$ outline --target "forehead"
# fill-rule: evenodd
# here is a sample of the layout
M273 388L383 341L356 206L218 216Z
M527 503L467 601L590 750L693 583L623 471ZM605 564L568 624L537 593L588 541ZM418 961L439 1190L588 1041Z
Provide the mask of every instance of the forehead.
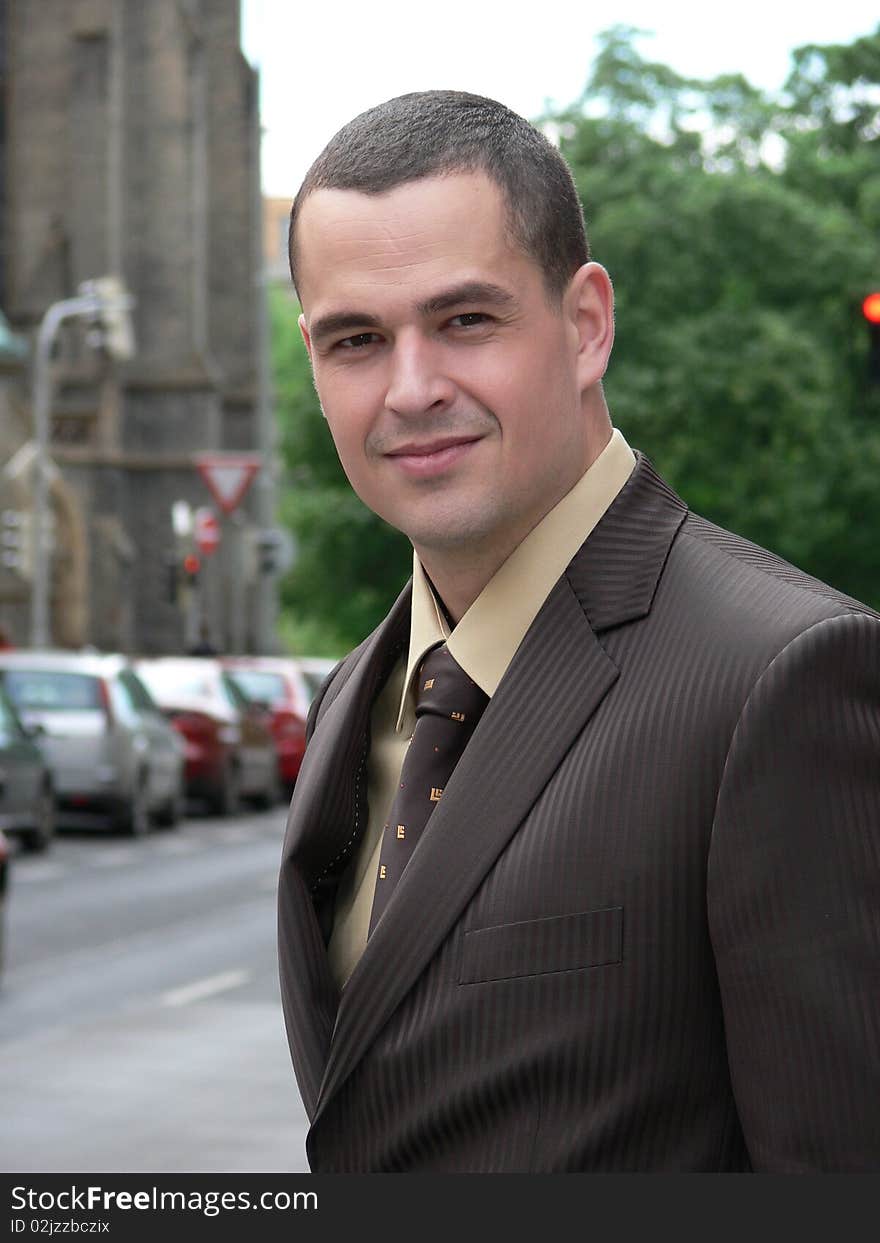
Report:
M305 200L297 224L297 261L299 296L308 315L324 303L362 293L390 290L424 292L430 285L455 279L490 279L496 283L521 281L528 270L538 272L534 263L509 243L502 192L484 173L478 172L420 179L376 195L347 190L317 189Z

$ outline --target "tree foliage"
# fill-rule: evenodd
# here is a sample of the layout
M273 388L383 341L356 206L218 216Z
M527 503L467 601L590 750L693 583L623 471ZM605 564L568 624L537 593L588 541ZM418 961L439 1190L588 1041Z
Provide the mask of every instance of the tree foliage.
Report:
M817 576L870 603L880 605L880 390L868 383L868 336L858 310L863 296L880 282L880 29L848 45L798 48L783 92L765 95L737 74L699 82L641 56L639 31L619 26L606 32L583 94L571 107L538 121L552 124L583 200L593 255L608 268L615 286L617 335L605 388L614 421L633 445L643 450L696 511L772 549ZM320 627L328 650L345 650L379 622L410 570L408 542L363 508L344 479L312 387L307 358L295 326L297 305L277 291L272 307L275 372L286 482L282 515L297 533L301 558L284 587L285 608Z
M615 422L652 460L696 511L772 549L815 575L868 602L880 605L880 392L867 381L868 335L860 315L860 299L880 282L880 120L880 30L848 47L800 48L782 96L767 97L737 76L698 82L642 60L636 50L637 31L618 26L607 32L582 99L554 121L583 199L594 256L608 268L615 285L617 336L605 389Z

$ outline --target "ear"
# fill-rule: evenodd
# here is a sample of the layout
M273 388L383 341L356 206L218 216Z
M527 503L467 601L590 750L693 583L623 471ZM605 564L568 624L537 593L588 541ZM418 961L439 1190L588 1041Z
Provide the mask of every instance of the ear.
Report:
M298 325L310 360L312 373L313 386L318 397L318 401L322 416L326 421L326 416L317 387L312 350L311 340L304 313L298 317Z
M310 361L313 361L312 356L312 351L311 342L304 313L298 317L298 323L300 330Z
M564 295L564 311L568 316L573 329L572 338L577 350L576 364L581 391L585 391L603 378L606 371L614 339L614 304L613 291L609 275L602 265L591 261L581 267L574 275Z

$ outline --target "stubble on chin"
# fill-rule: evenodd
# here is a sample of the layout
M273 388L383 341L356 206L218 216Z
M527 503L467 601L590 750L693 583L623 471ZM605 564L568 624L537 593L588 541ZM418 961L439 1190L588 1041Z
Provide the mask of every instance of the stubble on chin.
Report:
M422 510L398 515L399 522L394 523L409 539L419 554L440 556L446 559L467 560L480 555L480 550L489 543L497 524L496 510L489 497L483 497L477 505L456 504L453 497L448 502L433 506L428 502Z

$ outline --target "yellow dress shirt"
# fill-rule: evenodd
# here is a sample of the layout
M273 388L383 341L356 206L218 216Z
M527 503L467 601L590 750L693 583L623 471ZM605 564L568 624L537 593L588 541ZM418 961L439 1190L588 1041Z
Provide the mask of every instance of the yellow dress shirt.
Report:
M415 725L414 673L428 649L443 641L459 664L491 699L524 636L555 583L629 478L636 458L619 430L614 429L608 444L575 486L552 508L504 562L455 627L451 631L418 557L414 552L410 641L406 663L401 656L375 703L371 717L371 742L367 774L368 822L364 836L339 886L329 950L330 967L340 988L346 983L366 944L384 826L398 785L406 750Z

